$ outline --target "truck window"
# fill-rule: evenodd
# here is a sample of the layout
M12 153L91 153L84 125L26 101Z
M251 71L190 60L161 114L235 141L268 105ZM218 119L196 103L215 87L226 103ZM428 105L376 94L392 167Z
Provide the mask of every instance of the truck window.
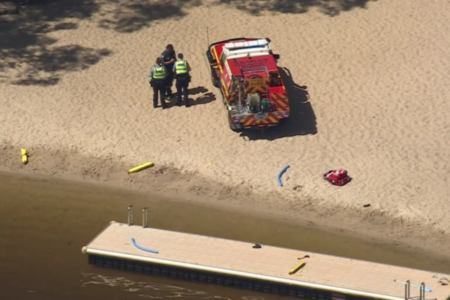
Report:
M221 57L221 64L224 65L225 65L226 59L226 55L225 57L224 52L222 52Z
M277 87L282 85L281 83L280 74L276 72L271 72L270 75L270 86L273 87Z

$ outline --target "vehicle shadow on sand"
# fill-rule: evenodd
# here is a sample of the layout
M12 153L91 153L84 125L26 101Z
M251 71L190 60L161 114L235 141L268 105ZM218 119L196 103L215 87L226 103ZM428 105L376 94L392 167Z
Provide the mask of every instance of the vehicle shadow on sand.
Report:
M286 68L278 68L284 82L290 105L290 118L284 121L277 126L266 128L262 130L258 128L246 130L239 135L247 140L259 140L263 139L268 140L273 140L281 138L312 134L313 135L317 133L316 118L310 100L309 94L305 86L300 86L294 82L291 72Z

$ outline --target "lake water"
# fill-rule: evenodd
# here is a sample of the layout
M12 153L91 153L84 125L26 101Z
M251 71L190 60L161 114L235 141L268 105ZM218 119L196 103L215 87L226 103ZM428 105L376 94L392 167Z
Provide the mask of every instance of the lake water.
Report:
M260 217L246 211L238 212L214 209L208 206L196 205L190 202L174 201L160 197L102 185L60 180L44 177L0 172L0 256L1 260L0 275L0 292L2 300L33 299L51 300L55 299L114 300L173 299L205 299L266 300L291 299L281 296L174 280L153 276L97 267L88 264L87 257L81 253L81 247L85 245L113 220L127 223L127 205L135 205L135 224L140 224L142 208L147 207L149 212L149 226L154 227L247 241L253 243L259 243L338 255L450 273L450 266L440 259L417 252L408 252L391 247L336 234Z

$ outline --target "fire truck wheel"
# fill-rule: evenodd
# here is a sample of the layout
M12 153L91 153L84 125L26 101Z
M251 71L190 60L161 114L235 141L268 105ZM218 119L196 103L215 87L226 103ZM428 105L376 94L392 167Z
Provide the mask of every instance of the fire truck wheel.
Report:
M244 126L242 124L233 122L231 118L230 114L228 114L228 118L230 129L235 132L242 132L244 130Z
M220 88L220 82L217 80L213 78L212 79L212 83L214 87L219 88Z
M211 71L211 78L213 86L217 88L220 88L220 80L217 76L215 72L216 72L214 68L212 66L210 67Z
M234 123L230 124L231 131L232 129L235 132L242 132L244 129L242 125L243 124L237 124Z

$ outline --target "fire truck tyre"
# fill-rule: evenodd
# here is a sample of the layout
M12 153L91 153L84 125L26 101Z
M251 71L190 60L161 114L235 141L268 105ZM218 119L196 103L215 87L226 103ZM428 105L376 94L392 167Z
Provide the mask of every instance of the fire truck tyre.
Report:
M244 129L242 125L243 124L230 123L230 127L232 131L233 130L235 132L242 132Z
M220 84L219 80L217 80L213 78L212 79L212 83L214 87L219 88L220 88Z
M212 66L210 67L211 71L211 78L213 86L217 88L220 88L220 82L218 77L217 79L217 76L215 72L216 72L214 68Z
M230 115L228 113L228 118L230 129L235 132L242 132L244 130L244 126L240 123L234 123L232 120Z

